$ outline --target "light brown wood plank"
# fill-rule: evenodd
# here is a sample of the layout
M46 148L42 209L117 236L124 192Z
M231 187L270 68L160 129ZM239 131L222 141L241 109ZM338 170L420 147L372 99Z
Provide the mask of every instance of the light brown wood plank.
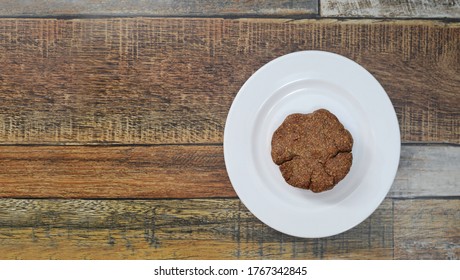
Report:
M272 0L256 1L252 0L238 1L213 1L195 0L191 1L183 0L150 1L140 0L123 1L117 0L66 0L62 1L54 0L36 0L30 1L24 0L18 1L0 0L0 16L7 16L11 17L18 16L80 16L84 15L99 16L202 16L245 16L249 15L266 16L306 16L318 13L318 0L298 0L290 1L284 0L280 1Z
M433 145L429 146L417 146L407 145L402 147L399 168L395 180L388 196L397 198L401 197L444 196L460 196L460 146Z
M396 200L394 207L394 235L395 259L460 259L460 199L442 200Z
M260 66L281 55L299 50L318 49L339 53L357 61L375 75L387 91L395 107L401 127L402 140L410 142L419 141L460 143L460 96L458 92L460 81L460 23L447 24L431 21L403 21L385 22L365 20L357 21L311 20L294 21L270 19L227 20L221 19L162 19L129 18L115 19L54 20L50 19L0 19L0 104L0 142L12 144L57 144L136 143L152 144L161 143L221 143L227 113L233 99L241 86Z
M78 197L101 198L164 198L227 197L236 195L228 180L224 163L222 146L107 146L103 147L93 146L43 146L39 147L9 146L0 147L0 182L0 197L57 197L74 198Z
M305 239L291 237L280 233L268 227L255 218L237 199L161 200L144 201L84 200L22 200L0 199L0 259L7 259L332 259L390 259L393 255L392 200L386 200L371 217L358 226L340 235L322 239Z
M0 197L35 198L59 197L64 198L197 198L220 197L237 197L226 174L222 146L174 146L0 146ZM458 196L460 188L458 174L460 158L460 147L432 146L411 146L402 146L401 161L394 185L390 191L389 197Z
M460 1L456 0L321 0L321 16L334 17L374 17L397 18L460 18Z

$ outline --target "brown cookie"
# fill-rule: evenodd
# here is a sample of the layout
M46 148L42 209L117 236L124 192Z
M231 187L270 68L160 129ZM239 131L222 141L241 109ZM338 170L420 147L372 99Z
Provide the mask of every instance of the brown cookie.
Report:
M274 133L272 139L272 149L271 153L273 161L279 166L282 174L287 183L295 187L309 189L314 192L320 192L332 189L336 184L344 178L349 171L352 163L352 153L353 139L351 135L340 122L335 115L324 109L320 109L310 114L302 114L298 113L289 115Z

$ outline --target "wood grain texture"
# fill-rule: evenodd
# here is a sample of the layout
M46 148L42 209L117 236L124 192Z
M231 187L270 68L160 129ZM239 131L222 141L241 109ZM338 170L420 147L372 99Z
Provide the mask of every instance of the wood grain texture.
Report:
M192 198L237 197L227 176L224 162L222 146L174 146L0 146L0 197L33 198L47 198L51 197L68 198ZM456 147L430 146L402 146L401 161L395 181L388 197L460 196L459 174L460 150Z
M332 259L390 259L393 255L393 221L391 200L384 201L374 214L357 227L336 236L322 239L305 239L291 237L280 233L266 226L258 220L236 199L170 200L137 201L91 200L22 200L0 199L0 259Z
M163 198L232 197L236 195L228 180L223 157L222 146L130 146L126 147L108 146L104 147L92 146L48 146L36 147L0 146L0 166L4 164L0 172L0 197L16 197L115 198Z
M240 1L213 1L195 0L191 1L181 0L168 0L158 1L136 0L127 1L123 0L66 0L62 1L54 0L22 0L18 1L0 0L0 16L6 16L10 17L21 16L35 17L54 16L86 16L90 15L95 16L208 16L245 16L249 15L266 16L294 16L316 14L318 13L318 0L304 0L282 1L270 0L256 1L252 0Z
M460 259L460 199L444 200L433 200L409 200L395 201L394 209L395 221L394 227L395 259Z
M460 1L456 0L321 0L321 16L334 17L374 17L397 18L460 18Z
M399 168L395 180L388 196L398 198L402 197L445 196L456 196L460 197L460 147L456 146L444 146L440 145L426 146L416 146L408 145L402 147Z
M447 24L431 21L399 21L387 22L364 20L355 21L250 19L246 20L200 19L160 19L130 18L117 19L54 20L50 19L0 19L0 105L0 142L7 144L84 144L111 143L151 144L162 143L221 143L226 116L232 100L246 79L262 65L279 56L294 51L316 49L335 52L355 60L376 76L388 93L395 107L401 127L402 141L415 142L419 141L460 143L460 96L458 92L460 81L460 23Z

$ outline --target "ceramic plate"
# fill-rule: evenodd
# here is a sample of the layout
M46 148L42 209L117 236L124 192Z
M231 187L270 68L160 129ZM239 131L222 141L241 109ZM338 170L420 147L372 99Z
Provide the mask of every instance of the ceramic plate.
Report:
M386 196L393 182L399 162L400 150L400 135L398 121L392 104L385 91L376 79L360 65L349 59L336 54L319 51L303 51L289 54L278 58L268 63L251 76L242 87L233 102L227 118L224 136L224 152L226 168L233 187L241 200L250 211L263 222L274 229L293 236L314 238L334 235L345 231L359 224L372 214ZM285 182L278 168L271 159L271 142L272 134L290 113L310 113L320 108L324 108L335 114L352 135L354 140L352 166L348 175L331 190L319 193L292 187Z

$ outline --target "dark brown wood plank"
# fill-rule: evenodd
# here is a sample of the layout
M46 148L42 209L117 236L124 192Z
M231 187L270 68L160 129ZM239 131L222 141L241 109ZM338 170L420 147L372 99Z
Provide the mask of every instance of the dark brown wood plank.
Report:
M332 17L374 17L397 18L460 18L460 1L456 0L321 0L321 16Z
M387 91L395 107L401 126L402 140L406 142L422 141L460 143L460 96L458 92L460 81L460 23L448 24L431 21L402 21L386 22L365 20L359 21L307 20L294 21L269 19L259 20L189 19L160 19L131 18L117 19L54 20L50 19L0 19L0 105L0 142L11 144L28 144L165 143L221 143L226 116L232 100L245 80L262 65L281 55L299 50L318 49L339 53L357 61L375 75Z
M226 174L222 146L174 146L0 146L0 197L37 198L59 197L64 198L197 198L220 197L237 197ZM459 170L460 149L456 147L430 146L402 146L401 162L394 184L388 196L398 198L436 196L459 196L460 185Z
M291 237L280 233L268 227L255 218L237 199L163 200L142 201L98 200L22 200L0 199L0 259L7 259L339 259L390 259L393 255L392 200L386 200L371 217L356 227L342 234L324 239L305 239Z
M432 200L396 200L394 207L394 235L395 259L460 259L460 199L440 200L430 199Z
M318 13L318 0L296 0L290 1L284 0L280 1L272 0L256 1L252 0L238 1L211 1L197 0L189 1L185 0L163 1L156 1L134 0L129 1L109 0L66 0L62 1L54 0L14 1L4 0L0 0L0 16L6 16L10 17L21 16L35 17L54 16L140 16L243 16L251 15L264 16L306 16Z

